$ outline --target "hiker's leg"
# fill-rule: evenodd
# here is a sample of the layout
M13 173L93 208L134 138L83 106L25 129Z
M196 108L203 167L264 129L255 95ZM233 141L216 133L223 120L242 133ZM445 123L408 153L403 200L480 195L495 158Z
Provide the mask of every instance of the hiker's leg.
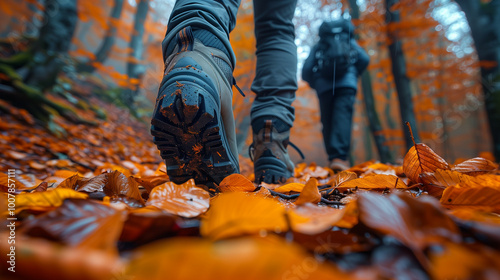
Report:
M294 109L291 105L295 98L295 92L297 88L297 55L296 46L294 42L295 36L294 26L292 21L297 1L293 0L254 0L255 33L257 44L257 58L256 75L251 88L256 94L251 111L251 120L253 132L254 158L254 170L257 183L263 181L267 183L274 183L283 182L289 177L293 175L293 165L286 150L289 142L290 129L294 120Z
M332 154L329 153L329 161L336 158L344 160L347 160L349 153L351 141L352 121L354 106L356 91L351 88L339 88L335 90L332 102L333 106L331 109L333 113L332 120L331 119L332 128L330 136L330 145L332 149Z
M239 1L189 0L178 0L170 18L167 34L163 43L165 71L160 87L152 121L151 133L162 157L165 161L170 179L176 183L181 183L193 178L199 184L219 183L227 175L239 172L238 157L232 105L232 88L234 63L235 59L229 43L229 32L234 28Z
M237 13L241 0L177 0L175 4L172 12L169 18L168 27L165 37L162 44L164 59L172 52L176 44L175 38L179 31L190 25L196 35L205 45L223 50L228 53L234 68L235 58L229 40L229 34L235 26ZM217 40L213 40L212 36L216 36ZM202 30L210 32L201 32L198 30Z
M320 117L322 125L322 131L325 149L329 160L331 160L330 155L333 155L333 149L331 145L332 124L333 114L332 108L333 106L333 90L324 92L318 94L319 103L320 111Z

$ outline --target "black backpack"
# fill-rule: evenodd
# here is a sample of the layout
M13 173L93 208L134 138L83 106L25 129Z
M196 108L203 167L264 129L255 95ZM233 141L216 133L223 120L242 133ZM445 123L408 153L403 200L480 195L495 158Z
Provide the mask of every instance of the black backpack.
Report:
M350 43L350 39L353 35L349 29L349 26L345 24L325 23L320 29L320 40L317 49L315 53L316 63L313 68L313 72L319 72L323 78L330 80L342 78L346 73L348 68L356 62L358 58L358 54L354 47Z

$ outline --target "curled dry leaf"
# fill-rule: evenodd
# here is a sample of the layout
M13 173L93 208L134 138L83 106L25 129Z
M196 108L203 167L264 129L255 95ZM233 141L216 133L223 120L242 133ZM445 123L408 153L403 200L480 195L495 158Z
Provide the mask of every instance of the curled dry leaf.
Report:
M374 175L365 177L351 180L343 182L338 186L338 190L342 192L356 187L360 189L381 190L396 188L403 189L407 188L407 185L401 180L397 177L393 175L376 174Z
M164 174L159 174L161 175L155 175L144 177L133 177L134 180L140 185L144 187L147 191L149 194L154 188L155 187L165 183L169 181L169 179L168 175Z
M337 187L343 183L352 180L357 179L358 177L356 173L348 171L340 171L342 172L338 173L336 178L335 179L334 186Z
M426 172L433 172L439 169L450 169L448 163L425 144L420 143L414 145L408 152L404 158L403 164L403 168L406 175L412 181L416 183L421 183L420 174Z
M57 241L72 247L103 250L111 253L116 252L116 243L120 235L125 217L125 212L114 210L113 208L92 200L74 199L66 199L61 206L56 209L39 216L35 219L24 222L22 232L27 235Z
M179 185L172 182L168 182L162 185L155 187L150 194L149 199L146 204L148 206L155 206L169 213L188 218L196 217L205 212L209 208L210 195L208 192L196 186L194 180L192 179L183 184Z
M451 169L459 172L474 176L477 175L484 174L494 170L498 168L498 164L495 163L487 159L481 157L477 157L465 161L452 167Z
M307 203L317 203L321 201L321 194L319 193L318 186L318 182L315 178L311 178L306 184L304 188L295 202L296 205L301 205Z
M219 192L251 192L255 190L256 188L254 184L248 179L244 176L240 174L235 173L228 176L223 179L218 188Z
M266 198L256 195L238 192L231 192L229 193L222 193L212 199L210 209L202 220L200 232L203 236L207 236L213 239L219 239L247 234L255 234L264 231L269 231L282 232L289 229L285 217L285 209L284 205L274 199Z
M310 279L350 279L348 274L339 270L335 265L327 265L318 261L310 254L292 242L287 242L282 239L268 237L264 238L254 237L239 238L214 242L204 239L183 237L168 239L144 246L134 251L125 275L131 279L146 280L165 279L165 274L170 279L196 279L201 280L216 279L225 280L236 279L243 280L294 279L301 275ZM299 272L293 269L297 268Z
M131 177L127 177L122 173L116 170L110 173L105 173L107 176L107 182L103 189L104 193L109 196L125 196L131 198L144 205L144 200L143 200L139 190L139 186L137 182Z

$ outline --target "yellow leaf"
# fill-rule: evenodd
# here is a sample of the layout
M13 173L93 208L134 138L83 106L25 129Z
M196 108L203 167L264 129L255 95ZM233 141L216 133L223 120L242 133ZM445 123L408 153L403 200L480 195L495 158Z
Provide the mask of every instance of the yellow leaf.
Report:
M305 185L300 183L288 183L290 184L286 184L275 189L273 190L280 193L296 192L300 192L299 193L303 190Z
M60 206L65 199L70 198L85 199L89 196L86 194L69 189L63 188L57 188L55 189L50 189L44 192L26 193L22 193L16 196L16 207L18 208L27 206L28 207L34 206L43 207L54 207Z

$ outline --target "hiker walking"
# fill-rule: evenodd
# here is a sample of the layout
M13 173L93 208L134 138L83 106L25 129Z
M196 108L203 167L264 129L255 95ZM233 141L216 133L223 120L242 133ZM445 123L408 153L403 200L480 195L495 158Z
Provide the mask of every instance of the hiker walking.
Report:
M304 64L302 71L302 77L316 92L319 99L323 138L329 162L329 167L336 172L350 168L348 157L350 148L353 110L357 88L358 78L368 65L369 57L364 50L358 45L353 36L354 26L350 20L342 18L334 21L326 21L322 23L319 29L320 40L312 49Z
M236 84L232 74L235 67L236 59L229 41L229 34L235 26L240 0L177 0L169 19L167 32L162 44L165 72L159 90L152 121L151 134L167 166L167 172L171 180L176 183L182 183L193 177L197 184L219 183L227 175L239 172L238 154L236 142L235 125L232 107L232 86ZM287 150L291 128L294 120L294 109L291 105L294 100L297 87L297 56L293 18L297 0L253 0L257 61L256 76L250 89L256 94L251 110L251 123L253 134L252 152L256 182L276 183L283 182L293 175L294 167Z

